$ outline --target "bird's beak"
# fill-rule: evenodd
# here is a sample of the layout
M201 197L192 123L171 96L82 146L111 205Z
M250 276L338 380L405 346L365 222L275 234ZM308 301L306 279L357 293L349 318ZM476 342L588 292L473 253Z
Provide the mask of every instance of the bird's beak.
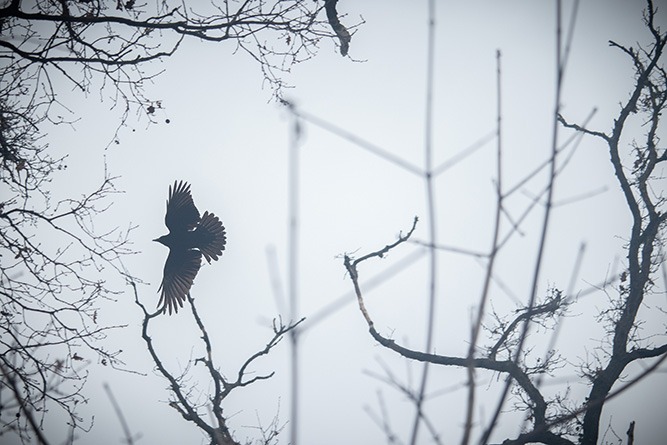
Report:
M154 239L151 241L158 242L159 242L159 239Z

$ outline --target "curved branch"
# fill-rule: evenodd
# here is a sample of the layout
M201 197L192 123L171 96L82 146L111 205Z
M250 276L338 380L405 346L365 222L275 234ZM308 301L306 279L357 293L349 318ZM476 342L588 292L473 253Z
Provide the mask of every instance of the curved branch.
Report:
M532 382L526 372L520 368L518 364L511 360L499 361L494 358L453 357L418 351L403 347L392 340L383 336L375 329L373 320L365 307L363 296L359 283L359 277L357 266L361 262L374 257L382 257L395 247L407 241L415 230L417 218L415 218L411 229L406 235L400 234L396 242L392 243L377 251L372 252L354 260L346 254L344 258L344 264L353 284L360 310L368 325L371 336L382 345L409 359L438 365L463 367L464 368L471 367L505 373L512 377L526 393L535 405L535 422L539 425L545 425L546 402L540 392ZM554 304L559 304L555 300L548 303L546 308L551 309Z

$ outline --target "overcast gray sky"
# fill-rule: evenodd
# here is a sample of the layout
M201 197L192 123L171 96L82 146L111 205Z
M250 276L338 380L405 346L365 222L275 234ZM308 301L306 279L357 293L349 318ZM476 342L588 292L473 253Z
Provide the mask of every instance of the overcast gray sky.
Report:
M192 290L207 325L222 372L232 376L245 357L262 348L271 335L270 320L280 313L267 265L267 247L275 250L284 289L287 266L287 156L290 133L290 114L271 100L255 62L228 46L186 42L177 54L159 65L166 70L147 91L163 103L156 126L134 121L121 133L120 144L104 149L113 132L117 112L94 97L68 102L82 118L75 128L59 127L48 136L53 149L70 154L69 169L53 182L63 194L91 190L101 179L105 163L122 191L100 225L138 225L131 235L138 254L126 260L127 269L148 283L139 287L141 301L154 308L167 249L151 240L166 232L163 221L168 186L178 178L190 182L196 206L219 215L228 231L228 247L219 262L202 267ZM495 129L495 50L502 51L505 182L512 185L549 157L555 74L555 7L552 2L514 1L437 2L436 34L434 164L442 163ZM342 58L330 41L322 43L318 56L295 67L285 79L295 87L285 95L302 110L330 122L415 165L423 167L427 15L426 2L341 0L337 6L344 23L366 20L353 37L348 58ZM398 232L408 230L414 216L422 218L414 238L427 239L424 180L316 126L304 122L300 153L300 312L306 318L353 289L342 264L341 253L366 253L393 241ZM381 374L385 364L403 381L415 384L420 369L375 344L355 304L351 304L310 326L301 338L301 444L384 443L383 434L364 409L379 413L378 391L382 391L393 428L405 441L413 418L410 405L403 395L363 371ZM575 289L587 289L620 268L629 218L615 182L604 144L586 138L556 185L556 202L601 190L593 198L555 207L541 286L567 287L580 244L586 242L586 253ZM129 289L99 315L102 323L126 323L129 327L109 335L110 348L121 348L127 368L143 374L117 372L94 361L87 365L89 403L81 413L95 416L94 428L80 443L121 443L122 431L101 386L108 382L141 444L205 443L202 434L167 405L167 382L156 376L140 335L141 314ZM563 93L563 114L579 123L597 106L591 127L606 131L632 85L632 71L626 57L606 44L609 39L630 45L648 38L641 22L643 2L597 1L581 2ZM493 141L437 178L436 195L438 237L441 243L478 251L489 250L494 207L494 145ZM483 264L468 256L444 252L439 255L435 350L444 355L466 355L471 313L480 293ZM368 294L368 305L380 331L415 348L422 348L425 328L427 263L424 257ZM270 381L260 382L231 396L224 408L238 440L256 437L258 420L266 426L278 412L283 423L289 420L289 350L287 341L258 363L257 372L277 371ZM664 370L607 405L601 430L609 424L622 436L631 420L637 420L637 443L655 443L667 435L666 410ZM540 219L537 212L499 259L498 274L508 289L492 288L493 310L508 314L527 299ZM572 398L583 397L576 368L603 332L593 316L608 300L600 291L581 299L564 323L559 345L569 362L554 390L572 384ZM465 370L432 368L427 409L446 443L459 440L464 418L464 389L448 390L465 382ZM153 322L154 342L174 370L203 351L187 311ZM501 385L491 373L478 372L483 385L477 421L488 420ZM415 245L404 245L384 259L361 266L363 280L420 249ZM544 185L545 176L539 176L508 204L517 214ZM499 440L518 434L521 415L509 412L502 417L494 439ZM51 434L55 439L67 437L62 425L52 419ZM288 428L279 443L288 443ZM567 19L572 2L565 2Z

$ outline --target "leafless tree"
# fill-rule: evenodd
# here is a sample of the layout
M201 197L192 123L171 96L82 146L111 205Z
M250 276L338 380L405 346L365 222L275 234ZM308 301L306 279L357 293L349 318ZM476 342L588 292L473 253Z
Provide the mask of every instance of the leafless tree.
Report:
M620 109L608 132L588 128L587 122L576 124L566 120L559 111L561 83L570 42L562 43L560 9L558 13L556 106L553 115L553 141L551 155L540 168L518 181L523 184L541 170L548 170L548 183L520 217L514 217L505 203L520 187L507 187L502 179L502 167L500 93L498 99L496 204L494 234L489 252L480 256L486 260L485 281L476 311L467 355L453 356L434 353L429 347L422 350L407 347L375 327L379 324L366 307L359 269L363 262L382 257L410 240L417 225L416 217L410 230L391 244L368 254L344 257L344 265L354 288L360 310L374 339L386 348L412 361L435 365L465 369L468 393L462 444L470 443L475 417L477 375L485 370L502 377L501 398L480 436L479 444L487 444L508 399L513 399L515 409L525 413L526 424L518 435L505 439L503 444L541 443L554 445L579 444L594 445L601 441L601 414L608 401L657 369L667 358L667 343L664 332L645 333L640 309L649 299L656 310L665 310L651 296L660 290L658 283L667 279L664 244L667 212L664 184L664 169L667 162L667 150L661 145L660 124L667 100L667 73L664 67L664 52L667 35L656 23L656 8L651 0L647 0L644 22L652 41L648 45L631 47L611 41L610 46L624 53L634 68L635 77L629 96L621 102ZM567 392L554 394L544 391L543 384L549 380L551 373L567 364L558 351L550 348L545 356L539 357L531 346L539 334L531 326L541 325L550 328L542 331L557 336L559 319L577 302L577 296L557 287L541 290L538 283L552 202L552 191L560 173L570 159L564 155L567 147L573 148L584 137L598 138L606 144L615 176L632 222L629 233L625 234L627 261L621 273L607 280L594 290L609 296L609 306L601 310L597 317L605 327L605 336L593 354L579 369L580 377L588 386L588 395L582 400L574 400ZM502 315L486 310L492 292L490 284L495 278L494 261L514 233L519 230L526 214L541 210L543 217L542 233L538 241L538 258L533 268L531 290L524 305L511 314ZM433 421L422 407L423 390L406 389L390 376L386 379L414 402L416 424L426 426L436 444L441 442ZM643 370L630 372L628 366L637 362L645 362ZM432 251L443 248L432 239L423 245ZM558 139L559 131L572 133L567 142L561 144ZM381 419L389 443L395 441L394 434ZM633 140L631 134L637 128L643 129L643 140ZM633 421L627 433L630 443L634 440L635 429ZM424 173L427 178L438 175L435 168ZM415 443L417 435L414 431L409 443ZM465 250L446 248L459 254ZM509 224L501 224L504 216Z
M89 424L77 414L77 407L87 399L81 390L86 380L85 362L96 360L111 367L120 365L118 353L101 346L106 331L115 327L99 323L98 310L100 302L120 294L127 278L138 283L123 267L122 258L132 252L129 242L132 227L100 229L96 217L110 206L116 191L113 176L106 173L95 190L81 190L76 197L54 197L52 181L62 181L67 168L66 157L54 155L46 140L44 131L52 125L77 123L76 109L66 102L71 89L87 96L99 91L99 98L121 111L114 138L118 143L119 132L133 114L155 123L160 101L147 98L144 87L162 72L153 62L171 57L186 39L231 44L238 51L254 59L277 98L285 86L282 77L294 64L313 57L322 38L335 40L346 56L352 34L339 20L335 0L304 2L299 0L279 1L160 2L47 0L34 1L8 0L0 3L0 182L3 188L0 199L0 345L0 427L4 433L14 432L25 442L49 443L41 428L47 411L57 406L67 414L70 429L87 429Z
M274 320L272 337L263 348L253 353L241 364L233 377L229 378L222 374L219 365L214 358L213 347L205 325L196 308L194 299L189 293L187 298L195 325L199 334L201 356L189 361L185 368L177 373L165 366L165 354L158 351L157 341L149 332L150 321L160 315L160 311L149 313L139 299L137 290L133 283L135 302L143 311L142 337L159 374L169 382L170 400L169 405L180 414L185 421L191 422L207 436L211 445L224 445L239 444L228 424L228 419L224 412L223 401L236 390L272 377L274 373L250 375L255 373L252 368L256 360L268 354L282 339L287 334L296 328L304 319L286 325L280 320ZM282 427L277 416L268 427L261 428L261 437L257 442L263 445L275 444ZM206 370L205 374L209 382L205 384L191 375L196 366L203 366Z
M0 390L2 394L2 427L5 433L16 432L26 444L31 441L31 431L41 443L47 443L41 431L46 412L60 408L67 414L71 429L88 429L89 423L77 415L76 408L87 400L82 391L86 378L85 364L96 361L109 366L119 366L118 350L110 351L101 343L107 331L114 327L98 322L98 310L101 301L115 298L121 291L120 283L104 270L113 271L118 278L125 273L120 258L131 252L128 242L129 229L98 233L94 230L93 219L102 209L96 206L114 192L110 177L105 179L100 187L79 199L67 199L51 205L47 197L38 208L36 200L15 196L4 202L0 215L0 242L2 249L0 323L0 342L2 349L0 356ZM26 171L16 172L16 177L27 175Z

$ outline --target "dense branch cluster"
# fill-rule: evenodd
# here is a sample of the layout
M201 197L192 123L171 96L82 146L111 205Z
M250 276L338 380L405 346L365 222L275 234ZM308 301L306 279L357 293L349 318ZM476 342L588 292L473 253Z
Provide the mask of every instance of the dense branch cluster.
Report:
M160 103L144 96L144 85L158 75L160 71L147 72L147 63L172 56L187 37L212 42L229 41L236 48L245 52L258 62L266 80L278 95L284 86L280 76L292 66L313 56L322 37L338 36L346 51L350 33L341 25L335 12L335 1L326 1L329 18L324 17L324 4L296 0L272 2L256 1L234 2L230 1L188 4L167 1L140 5L135 2L51 0L28 2L13 0L0 10L0 59L4 68L0 72L1 96L4 108L20 115L25 121L22 126L37 126L43 119L59 121L63 119L51 111L59 101L58 90L67 83L87 95L95 81L102 85L101 91L109 91L109 97L123 112L123 122L134 108L150 118Z
M106 179L100 187L80 199L63 200L53 206L31 207L17 197L4 202L0 211L0 254L3 258L0 273L0 376L3 394L1 425L4 430L13 430L28 443L30 438L29 431L39 434L42 419L49 409L60 408L68 415L71 428L88 428L76 412L76 407L86 400L81 391L86 378L85 365L92 362L113 366L119 365L118 351L109 351L100 342L113 327L97 321L101 300L114 298L120 291L119 283L108 274L105 278L99 273L107 268L119 276L125 275L120 258L131 252L126 232L115 231L99 234L93 231L92 220L100 210L95 207L113 191L110 179Z
M146 97L144 86L162 72L150 62L172 56L186 38L214 42L229 42L237 50L241 50L257 61L266 81L278 96L285 85L280 77L294 65L314 56L321 38L340 36L341 45L349 46L349 32L340 23L332 0L321 3L296 0L269 2L260 1L195 3L163 2L140 5L133 1L104 1L42 0L35 2L13 0L0 7L0 158L3 166L1 179L25 199L29 192L42 192L42 186L51 171L66 168L63 159L50 157L42 140L45 125L76 121L75 115L69 108L61 92L72 89L87 95L99 90L100 99L109 101L122 112L117 131L123 126L132 111L154 122L156 110L162 107L161 101Z
M66 156L56 155L43 138L51 125L74 124L77 118L64 93L71 90L86 96L94 93L120 111L115 137L133 112L153 122L162 102L148 98L144 86L162 72L153 62L173 56L185 40L229 42L234 50L246 53L255 60L277 97L285 85L280 77L295 64L313 57L322 38L338 39L346 53L351 35L338 19L335 0L308 2L293 0L268 2L261 0L196 2L169 1L149 2L106 0L80 1L72 0L0 1L0 184L3 190L0 199L0 388L2 395L0 421L3 431L15 431L25 443L36 437L40 443L46 443L41 434L45 412L57 405L67 413L71 428L87 428L76 409L86 399L81 390L87 378L84 364L96 360L106 365L118 365L118 352L105 349L100 342L111 327L98 320L98 309L103 299L114 299L127 279L140 281L127 275L121 259L132 252L129 242L131 221L125 229L99 230L98 215L108 209L115 191L113 178L105 174L96 190L75 190L76 198L53 199L51 183L66 166Z

